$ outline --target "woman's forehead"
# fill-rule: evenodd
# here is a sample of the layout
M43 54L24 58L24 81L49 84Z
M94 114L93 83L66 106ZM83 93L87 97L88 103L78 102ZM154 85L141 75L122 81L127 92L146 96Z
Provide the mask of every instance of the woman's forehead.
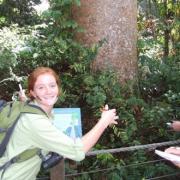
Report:
M48 73L44 73L46 74L42 74L38 76L36 81L35 84L40 83L45 83L56 82L56 79L55 78L52 74Z

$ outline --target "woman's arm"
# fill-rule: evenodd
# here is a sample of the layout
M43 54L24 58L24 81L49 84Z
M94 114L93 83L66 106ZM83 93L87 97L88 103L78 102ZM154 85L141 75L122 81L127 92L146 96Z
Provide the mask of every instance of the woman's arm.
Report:
M83 147L83 149L85 153L89 151L96 143L102 134L108 126L108 125L113 124L117 124L118 115L117 117L116 114L116 110L114 109L108 110L108 106L106 104L105 109L104 111L103 111L100 119L94 127L86 134L82 137Z

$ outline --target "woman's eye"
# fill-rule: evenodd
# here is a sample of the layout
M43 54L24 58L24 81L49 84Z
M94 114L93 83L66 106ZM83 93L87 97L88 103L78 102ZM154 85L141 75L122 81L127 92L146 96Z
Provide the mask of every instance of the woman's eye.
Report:
M56 87L56 84L52 84L52 85L49 86L53 88Z
M41 90L45 87L42 86L37 87L39 90Z

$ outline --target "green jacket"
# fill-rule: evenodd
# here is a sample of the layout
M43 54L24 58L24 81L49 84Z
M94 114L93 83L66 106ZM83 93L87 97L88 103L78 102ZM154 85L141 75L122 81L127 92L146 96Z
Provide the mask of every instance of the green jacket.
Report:
M84 159L85 155L83 151L83 147L82 143L80 139L76 139L75 142L63 133L58 130L52 123L54 118L50 117L47 117L43 115L31 114L23 114L19 120L7 147L7 149L4 155L0 160L0 165L2 165L13 157L28 149L38 148L42 149L42 154L46 154L50 151L55 152L67 158L77 161ZM40 169L41 164L41 160L38 155L26 161L19 163L12 164L6 171L3 176L3 180L35 180L38 173ZM3 172L0 172L0 176L1 174Z

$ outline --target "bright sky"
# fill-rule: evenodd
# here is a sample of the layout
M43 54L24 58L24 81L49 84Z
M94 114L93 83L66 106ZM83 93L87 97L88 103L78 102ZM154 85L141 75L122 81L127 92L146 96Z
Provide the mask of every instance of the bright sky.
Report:
M48 0L41 0L41 4L34 6L34 10L35 8L37 12L40 13L41 13L49 8L49 4Z

